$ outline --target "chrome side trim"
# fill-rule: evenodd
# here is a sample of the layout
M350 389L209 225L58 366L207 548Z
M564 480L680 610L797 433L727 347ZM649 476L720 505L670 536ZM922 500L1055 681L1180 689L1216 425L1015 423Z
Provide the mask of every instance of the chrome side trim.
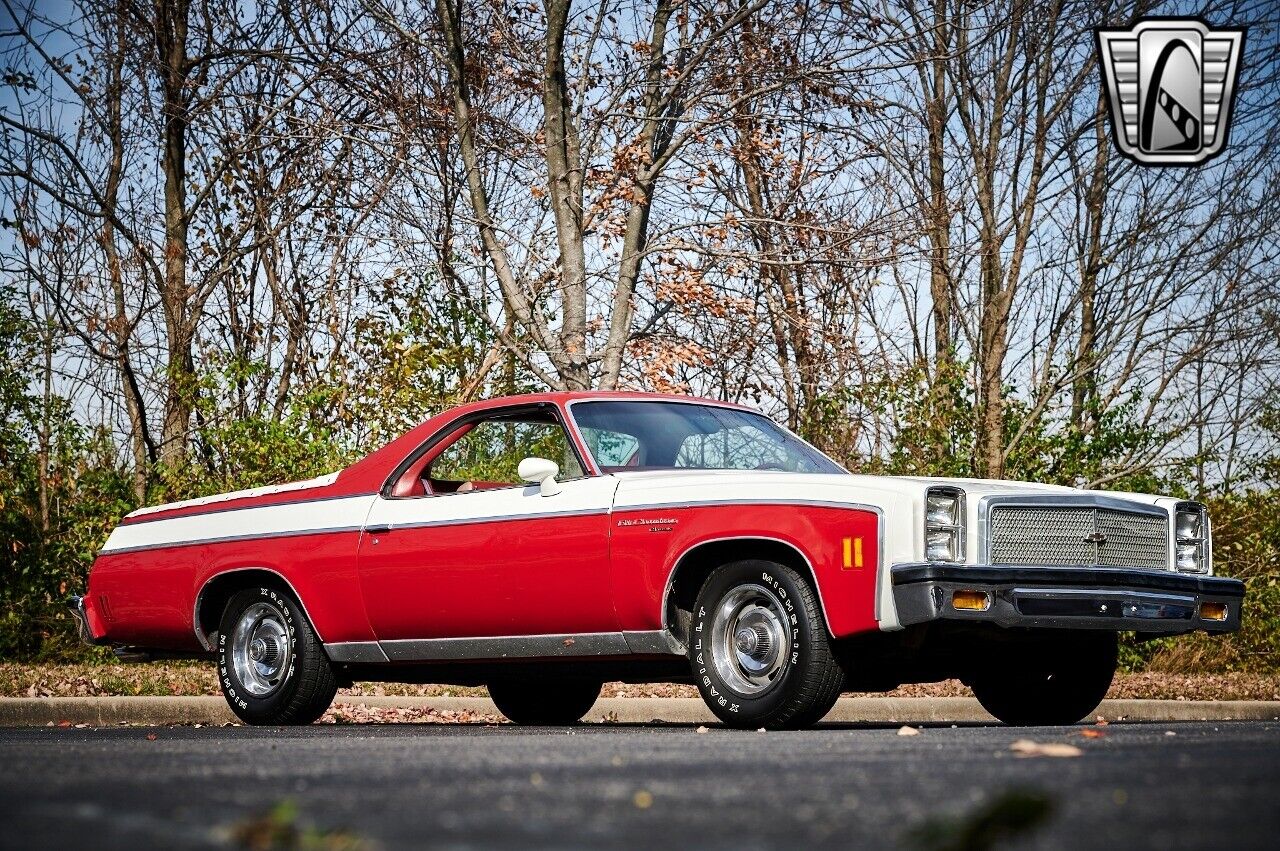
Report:
M554 519L579 516L604 515L611 513L608 508L590 508L583 509L553 512L510 514L427 521L408 523L390 524L390 530L401 530L418 529L448 526L485 524L500 522L511 522ZM523 486L530 490L537 491L537 485L531 487Z
M1098 494L1064 495L989 495L979 499L977 518L978 548L977 564L990 564L990 545L989 526L991 510L998 507L1079 508L1095 508L1160 517L1169 521L1172 528L1175 523L1169 512L1161 507Z
M395 640L379 642L389 661L395 662L416 661L483 660L517 658L535 658L628 655L633 653L622 632L591 633Z
M632 652L638 654L651 655L675 655L682 656L687 653L687 647L667 629L646 631L623 631L623 636Z
M695 501L656 502L633 505L614 506L613 513L661 509L680 509L704 507L719 507L737 505L771 505L861 510L879 512L879 508L870 505L830 500L818 500L771 498L735 498Z
M338 642L324 645L327 654L332 662L343 664L368 664L385 663L389 661L386 655L377 641L357 641L355 642Z
M331 660L338 663L371 664L398 662L490 660L490 659L646 655L684 655L686 648L667 630L619 632L394 640L379 642L341 642L324 645Z
M230 574L248 571L258 571L272 574L284 582L301 608L316 635L317 639L323 644L323 639L314 619L309 613L302 597L287 578L278 571L271 568L256 566L247 566L220 571L208 577L196 596L193 608L193 628L195 635L203 648L211 652L215 649L200 627L200 610L204 595L211 583L216 579Z

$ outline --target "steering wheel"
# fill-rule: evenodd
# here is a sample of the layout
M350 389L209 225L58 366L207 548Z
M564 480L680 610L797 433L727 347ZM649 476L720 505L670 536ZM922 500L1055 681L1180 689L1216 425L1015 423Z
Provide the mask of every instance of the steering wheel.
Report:
M764 461L757 465L754 469L757 470L765 470L786 471L786 467L779 462Z

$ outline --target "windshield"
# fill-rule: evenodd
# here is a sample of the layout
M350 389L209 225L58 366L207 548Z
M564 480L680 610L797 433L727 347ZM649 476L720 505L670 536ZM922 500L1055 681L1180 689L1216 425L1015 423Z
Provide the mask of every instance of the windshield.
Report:
M589 450L602 472L669 469L714 469L769 470L809 473L844 473L838 466L762 415L734 409L689 403L636 401L593 401L573 404L571 411Z

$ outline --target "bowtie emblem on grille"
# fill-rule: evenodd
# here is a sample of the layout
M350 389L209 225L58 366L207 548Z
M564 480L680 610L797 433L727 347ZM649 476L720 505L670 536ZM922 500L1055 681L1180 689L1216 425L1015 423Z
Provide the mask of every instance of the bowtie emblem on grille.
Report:
M1106 534L1096 531L1084 537L1086 541L1092 543L1099 545L1105 544L1108 540Z

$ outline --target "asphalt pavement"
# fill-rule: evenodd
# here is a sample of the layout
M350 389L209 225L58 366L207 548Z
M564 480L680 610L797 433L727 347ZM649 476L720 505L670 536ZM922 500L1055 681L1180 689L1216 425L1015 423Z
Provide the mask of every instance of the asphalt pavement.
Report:
M892 724L827 725L811 731L758 733L669 725L598 725L542 729L470 725L315 726L306 728L189 727L0 729L0 848L279 847L334 848L986 848L1274 848L1280 828L1280 724L1272 722L1210 722L1015 729L980 725L935 725L903 737ZM1020 756L1009 748L1018 740L1080 748L1076 757Z

